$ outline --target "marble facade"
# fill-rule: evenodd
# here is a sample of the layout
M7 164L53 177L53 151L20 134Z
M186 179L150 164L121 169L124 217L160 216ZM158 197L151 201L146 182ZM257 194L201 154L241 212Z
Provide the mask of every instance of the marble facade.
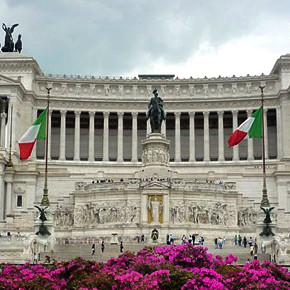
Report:
M288 127L290 123L290 55L283 55L278 59L269 75L222 78L180 79L169 76L142 76L130 79L124 78L107 78L45 75L34 58L14 53L1 53L0 58L0 97L8 98L8 109L1 111L0 142L0 232L33 232L34 203L38 204L42 197L44 177L43 143L39 142L29 161L19 161L17 142L24 132L46 105L46 87L52 87L48 151L49 165L49 195L54 216L55 235L58 239L85 236L109 236L113 233L128 239L144 233L147 237L153 228L157 228L163 236L170 231L179 236L195 232L207 236L213 236L220 233L231 235L238 232L254 233L262 194L261 142L256 139L248 139L238 147L228 149L226 143L230 134L252 111L260 106L260 94L259 85L265 85L265 105L267 184L270 203L274 206L278 232L288 232L290 217L290 140ZM167 119L162 128L162 136L150 134L149 124L145 118L148 102L154 88L158 88L159 96L163 98ZM5 167L9 149L8 134L12 121L13 126L12 145L13 168ZM12 103L14 110L10 116Z

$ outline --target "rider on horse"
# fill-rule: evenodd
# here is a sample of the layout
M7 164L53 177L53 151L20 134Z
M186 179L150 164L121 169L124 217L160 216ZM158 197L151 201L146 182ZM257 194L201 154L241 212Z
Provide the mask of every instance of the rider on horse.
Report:
M158 98L158 93L157 89L154 89L153 93L154 95L154 97L152 97L148 105L147 121L150 117L151 133L156 132L161 133L161 126L162 120L165 120L165 114L163 106L163 101L159 96Z

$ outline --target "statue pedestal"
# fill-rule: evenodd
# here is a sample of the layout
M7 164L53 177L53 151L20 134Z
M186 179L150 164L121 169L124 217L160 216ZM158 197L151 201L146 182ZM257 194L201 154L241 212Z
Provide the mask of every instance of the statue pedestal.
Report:
M36 249L37 253L50 251L54 249L54 230L53 217L49 207L47 208L45 212L45 217L46 215L47 220L43 222L43 224L47 229L50 233L50 235L48 235L42 236L41 234L35 235L34 249L35 251ZM42 221L40 220L38 216L34 223L35 234L39 231L40 226L42 225Z
M263 231L263 230L266 226L267 225L270 227L273 234L276 235L276 220L275 222L272 218L272 222L269 224L267 224L264 223L265 215L261 210L258 215L258 218L256 226L256 236L258 237L259 241L259 248L260 248L262 252L271 254L272 256L275 254L273 250L274 240L275 242L275 236L271 235L267 236L266 235L260 236L260 235Z
M165 138L163 134L159 133L152 133L148 135L148 137L144 140L142 140L142 148L143 152L142 157L142 162L143 166L169 166L170 157L169 153L169 149L170 141L166 139Z

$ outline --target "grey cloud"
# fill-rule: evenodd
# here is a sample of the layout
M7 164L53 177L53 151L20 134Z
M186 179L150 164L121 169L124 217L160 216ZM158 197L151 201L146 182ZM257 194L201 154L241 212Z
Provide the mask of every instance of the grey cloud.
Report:
M221 1L185 0L181 1L131 0L127 1L115 0L87 1L81 0L38 0L22 1L18 0L8 1L0 0L1 7L6 6L0 13L0 21L10 23L19 22L20 26L15 33L23 33L24 53L34 56L46 73L87 74L114 75L123 74L136 67L140 67L159 58L163 58L165 62L176 64L186 61L197 49L201 42L207 41L214 47L218 47L228 40L241 37L253 33L258 33L257 28L263 29L263 23L267 28L271 26L266 23L270 20L263 17L272 13L278 17L290 17L285 1L260 0L256 1Z

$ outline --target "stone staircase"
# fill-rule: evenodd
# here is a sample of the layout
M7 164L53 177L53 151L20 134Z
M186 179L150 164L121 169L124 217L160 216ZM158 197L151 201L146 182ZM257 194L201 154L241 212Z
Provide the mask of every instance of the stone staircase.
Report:
M93 256L91 250L91 245L81 244L71 244L69 245L55 245L53 255L51 252L47 252L41 253L40 258L40 262L45 262L45 257L46 255L58 261L68 261L78 257L89 260L100 262L105 262L109 259L113 257L117 257L121 254L119 245L105 244L105 249L103 254L101 251L101 245L96 243L96 250ZM209 248L208 252L214 255L221 255L224 259L227 255L232 254L238 257L238 261L237 264L244 264L248 258L252 261L254 257L250 257L249 248L246 248L238 246L234 246L229 244L224 246L223 249L215 249L214 246L204 244ZM145 244L140 243L136 244L132 244L128 245L124 244L124 247L123 251L130 251L137 252L145 246L152 246L152 244ZM268 254L258 253L257 256L260 261L269 260L271 256Z

